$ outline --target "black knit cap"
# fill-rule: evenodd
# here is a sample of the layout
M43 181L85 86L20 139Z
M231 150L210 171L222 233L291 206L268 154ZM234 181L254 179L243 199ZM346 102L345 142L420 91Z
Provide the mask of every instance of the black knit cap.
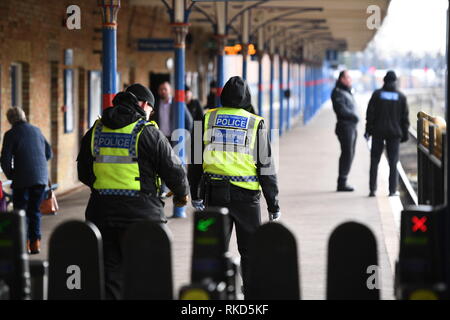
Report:
M395 82L397 79L397 77L394 71L390 70L391 71L388 71L383 80L385 81L383 82Z
M151 91L146 87L138 83L137 83L130 86L126 89L126 92L130 92L135 95L138 100L141 101L147 101L153 108L155 103L155 99Z

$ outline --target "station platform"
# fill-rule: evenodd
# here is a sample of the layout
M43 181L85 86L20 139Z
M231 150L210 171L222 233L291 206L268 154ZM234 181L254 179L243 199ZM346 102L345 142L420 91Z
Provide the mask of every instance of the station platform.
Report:
M336 192L336 186L340 148L334 132L336 119L330 101L326 102L315 117L306 125L298 123L279 140L279 175L280 203L282 214L280 221L296 236L299 253L300 278L302 299L325 299L327 247L330 234L341 222L354 221L367 225L375 234L378 247L382 299L393 299L393 283L394 263L398 253L400 208L398 199L388 197L388 177L387 162L383 159L380 165L377 197L369 199L368 194L370 155L366 142L363 137L365 112L369 95L356 96L361 116L355 158L349 178L349 183L355 187L355 192ZM172 234L172 247L175 294L182 285L188 284L190 275L193 207L188 207L188 219L175 219L169 220L168 226ZM47 259L48 239L53 229L62 222L71 219L84 219L84 212L89 195L89 190L85 188L59 199L60 212L57 216L44 217L42 224L43 233L42 252L38 255L31 256L31 259ZM230 250L234 256L238 256L235 236L233 234ZM268 219L265 202L262 197L262 218L265 223ZM170 216L172 212L171 200L167 200L166 215Z

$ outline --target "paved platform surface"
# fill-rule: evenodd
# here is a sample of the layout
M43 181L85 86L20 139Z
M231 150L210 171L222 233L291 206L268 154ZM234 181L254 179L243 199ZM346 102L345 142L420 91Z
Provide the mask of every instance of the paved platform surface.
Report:
M335 117L329 101L307 126L298 125L283 136L279 144L279 167L280 203L282 210L281 222L294 233L298 242L302 299L325 299L327 243L329 236L335 227L346 221L356 221L366 224L375 233L378 244L382 294L382 299L393 299L393 264L397 253L398 237L397 213L393 213L391 208L393 199L388 198L386 162L381 164L379 175L379 190L376 198L368 198L369 151L363 137L364 121L360 122L356 153L349 181L356 189L353 193L339 193L335 191L340 150L337 138L334 133ZM179 287L189 282L192 232L192 208L188 208L188 219L171 219L168 225L173 237L173 262L175 293ZM45 259L47 255L47 241L52 230L60 223L69 219L84 219L84 211L89 195L89 190L83 189L60 200L60 215L43 218L43 253L30 257L34 259ZM359 96L358 100L363 120L368 96ZM231 243L231 252L237 256L236 241L233 235ZM262 220L268 221L265 202L263 202ZM169 202L166 209L166 215L171 215L172 207Z

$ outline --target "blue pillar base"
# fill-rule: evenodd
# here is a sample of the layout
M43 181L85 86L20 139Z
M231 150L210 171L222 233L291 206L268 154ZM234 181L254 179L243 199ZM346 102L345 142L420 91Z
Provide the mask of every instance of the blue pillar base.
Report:
M186 218L186 207L174 207L173 212L173 218Z

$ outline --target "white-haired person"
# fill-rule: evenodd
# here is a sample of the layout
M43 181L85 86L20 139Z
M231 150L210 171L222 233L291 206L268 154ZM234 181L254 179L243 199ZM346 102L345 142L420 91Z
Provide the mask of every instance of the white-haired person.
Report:
M45 187L48 182L48 172L47 161L52 157L51 147L41 132L40 129L28 123L23 109L18 107L14 107L7 110L7 118L12 127L4 135L0 161L2 169L7 178L12 180L13 204L15 210L23 210L26 212L27 228L27 249L30 254L36 254L40 252L41 228L41 216L39 211L39 207L43 199L45 191Z

